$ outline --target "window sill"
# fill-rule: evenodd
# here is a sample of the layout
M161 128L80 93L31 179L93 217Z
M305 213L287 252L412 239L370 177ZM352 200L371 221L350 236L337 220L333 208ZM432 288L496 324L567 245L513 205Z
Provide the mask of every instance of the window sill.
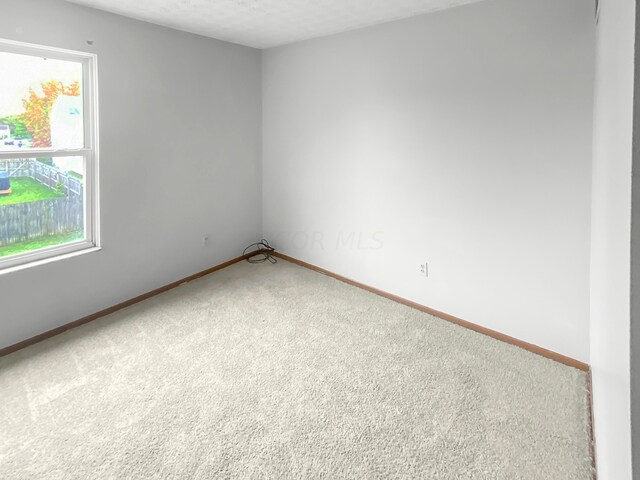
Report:
M0 276L52 263L91 253L99 252L103 248L87 242L86 246L67 253L62 253L39 259L35 259L31 261L25 259L24 262L14 265L8 265L4 268L0 262Z

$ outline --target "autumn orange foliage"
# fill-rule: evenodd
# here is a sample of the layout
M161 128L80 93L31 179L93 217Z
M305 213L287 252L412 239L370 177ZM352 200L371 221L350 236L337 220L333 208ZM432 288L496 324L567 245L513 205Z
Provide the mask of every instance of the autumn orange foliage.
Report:
M21 119L33 137L33 147L38 148L47 148L51 146L50 111L57 98L59 95L74 96L80 96L80 86L79 82L74 82L69 85L65 85L61 82L52 80L41 84L43 96L39 96L33 89L30 89L28 98L22 100L25 111L21 116Z

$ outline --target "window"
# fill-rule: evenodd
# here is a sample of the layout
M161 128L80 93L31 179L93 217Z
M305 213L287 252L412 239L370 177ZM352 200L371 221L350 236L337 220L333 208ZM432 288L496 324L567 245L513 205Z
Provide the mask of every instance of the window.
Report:
M4 40L0 40L0 153L0 271L6 268L98 246L98 201L96 55L57 49Z

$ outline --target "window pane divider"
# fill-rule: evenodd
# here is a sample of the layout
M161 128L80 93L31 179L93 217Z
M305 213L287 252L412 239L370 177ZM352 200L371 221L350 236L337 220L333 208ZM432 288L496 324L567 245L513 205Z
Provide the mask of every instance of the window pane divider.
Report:
M81 149L28 149L13 151L0 151L0 160L5 159L39 158L46 157L59 157L82 156L86 156L92 153L92 149L83 148Z

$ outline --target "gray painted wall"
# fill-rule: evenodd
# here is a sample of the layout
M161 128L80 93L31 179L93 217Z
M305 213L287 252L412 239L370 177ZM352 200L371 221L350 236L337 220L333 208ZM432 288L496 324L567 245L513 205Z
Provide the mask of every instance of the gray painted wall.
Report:
M630 328L630 378L631 398L630 402L631 410L631 424L632 468L633 472L640 472L640 9L636 8L635 33L636 37L635 48L634 101L633 126L632 191L631 258L631 305Z
M4 347L235 257L261 233L261 83L260 51L116 16L55 0L22 0L18 2L2 2L1 38L97 53L99 65L100 134L102 230L103 251L0 276L0 347ZM172 138L162 135L169 123L176 132ZM211 245L203 247L203 235L211 235Z
M590 335L594 422L598 473L599 480L630 480L632 475L630 397L630 326L631 234L633 110L634 78L635 2L620 0L600 1L600 13L597 27L593 165L592 174L591 283Z
M264 232L285 253L403 297L584 361L589 361L589 258L592 118L595 32L593 3L582 0L489 0L474 4L339 35L266 50L263 59ZM428 260L430 278L419 277L418 264Z

